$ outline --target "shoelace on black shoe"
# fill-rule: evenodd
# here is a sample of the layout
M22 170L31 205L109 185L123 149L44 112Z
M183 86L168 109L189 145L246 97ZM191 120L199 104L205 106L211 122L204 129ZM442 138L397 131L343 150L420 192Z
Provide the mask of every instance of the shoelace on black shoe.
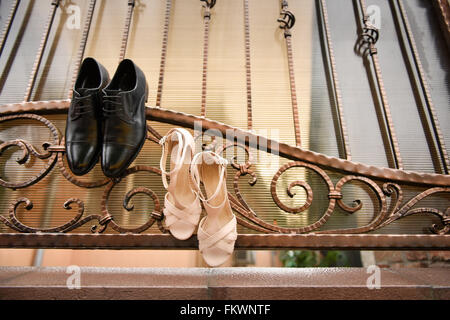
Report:
M124 109L120 106L122 106L121 97L119 96L106 96L106 94L103 98L103 108L104 116L111 116L116 114Z
M91 95L86 95L88 96L74 97L73 98L74 103L73 107L73 111L75 116L78 117L84 114L85 114L89 113L93 111L93 106L92 102L93 96Z

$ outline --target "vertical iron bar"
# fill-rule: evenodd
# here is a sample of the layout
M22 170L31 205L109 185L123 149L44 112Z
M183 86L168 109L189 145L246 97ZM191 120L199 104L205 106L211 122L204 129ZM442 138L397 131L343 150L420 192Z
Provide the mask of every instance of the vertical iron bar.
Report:
M210 6L206 3L204 6L204 34L203 57L203 61L202 82L202 86L201 109L201 116L206 118L206 104L207 82L207 72L208 58L209 36L209 26L211 13L210 12Z
M91 0L89 5L87 14L85 22L79 49L78 51L74 69L74 73L73 75L71 88L69 90L68 98L71 99L72 97L73 89L79 70L81 62L83 58L86 46L92 20L93 14L95 8L96 2L96 0Z
M247 129L250 130L252 129L252 104L251 81L251 73L250 46L249 11L248 4L248 0L243 0L244 8L244 24L245 32L245 47L246 69L246 76L247 98Z
M158 84L156 103L156 107L161 107L161 101L163 86L164 75L165 69L165 65L167 52L168 38L170 19L171 8L172 4L172 0L166 0L165 20L163 32L162 49L161 55L160 70Z
M27 88L24 97L24 101L26 102L30 101L32 93L35 83L38 71L48 39L50 32L56 13L60 0L52 0L51 5L51 9L45 26L45 30L42 37L41 41L36 57L32 70Z
M403 169L402 159L400 154L398 142L396 134L391 115L390 108L385 89L381 71L379 63L377 50L375 46L374 42L369 42L369 54L371 58L375 71L376 79L379 92L381 98L381 102L383 109L388 132L389 139L393 153L395 167L399 169ZM363 24L367 26L368 22L368 17L366 9L365 0L359 0L360 7L363 18Z
M293 115L295 134L296 146L301 148L301 135L299 119L298 106L296 91L294 66L292 46L291 39L292 36L290 30L293 24L289 27L287 22L282 28L284 28L284 35L286 44L287 52L288 64L290 84L291 98ZM288 12L288 4L287 0L282 0L281 7L281 13Z
M402 160L399 149L398 141L396 135L390 110L390 107L387 99L387 95L385 89L380 66L379 64L378 55L375 53L371 54L372 60L375 68L375 72L378 85L380 92L383 107L386 119L388 126L388 130L394 154L396 166L399 169L403 169L403 165Z
M135 4L135 0L128 0L128 9L124 27L121 45L121 48L119 58L119 62L123 60L125 57L126 49L129 36L129 31L131 23L133 13Z
M290 82L291 94L291 98L295 130L296 146L301 147L301 137L299 117L298 109L298 105L296 92L295 77L294 72L293 57L291 40L291 36L290 34L285 37L285 41L286 40L288 63Z
M338 115L339 119L339 126L342 142L342 147L345 155L345 159L351 160L351 156L350 147L348 139L347 129L345 120L344 115L342 99L336 67L334 52L329 25L329 22L327 9L326 0L321 0L320 3L321 13L326 39L326 43L329 59L329 63L331 68L331 72L333 88L333 94L336 105Z
M406 32L409 44L412 51L414 61L417 71L428 111L433 129L439 152L442 161L443 169L443 173L448 174L449 172L450 164L444 140L434 106L432 100L429 88L422 65L414 38L403 2L402 0L397 0L399 7L401 16Z
M19 5L20 4L20 0L15 0L12 5L11 8L10 12L6 20L6 23L0 38L0 57L1 57L4 47L14 19L16 13Z

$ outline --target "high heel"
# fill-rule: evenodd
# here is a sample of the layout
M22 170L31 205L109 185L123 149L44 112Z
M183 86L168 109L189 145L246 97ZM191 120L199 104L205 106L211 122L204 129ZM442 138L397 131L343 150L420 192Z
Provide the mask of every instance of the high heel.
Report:
M208 265L213 267L221 265L230 257L234 250L234 245L237 238L237 225L236 218L232 211L228 196L226 185L226 172L227 160L213 152L209 151L205 151L195 155L191 164L191 178L195 189L205 208L207 215L200 221L197 234L199 242L199 249L205 261ZM200 188L200 182L203 182L204 187L206 194L206 198L203 194Z
M165 223L172 235L179 240L185 240L191 237L197 227L202 209L197 195L191 188L189 181L189 169L195 147L193 136L185 129L181 128L177 128L169 131L167 135L160 140L160 144L163 148L160 163L163 184L167 191L165 198L165 207L163 211L165 218ZM165 170L167 158L169 153L171 154L170 161L170 169L169 173ZM170 183L167 182L167 175L170 179Z

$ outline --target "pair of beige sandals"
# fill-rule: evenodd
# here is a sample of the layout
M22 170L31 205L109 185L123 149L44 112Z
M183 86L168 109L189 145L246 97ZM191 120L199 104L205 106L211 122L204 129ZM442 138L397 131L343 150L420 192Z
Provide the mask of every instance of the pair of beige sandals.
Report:
M236 218L232 211L228 196L226 184L226 172L227 160L212 151L204 151L194 155L195 142L190 132L182 128L176 128L169 131L160 141L162 148L162 154L160 164L163 184L166 189L164 212L166 226L174 237L181 240L185 240L191 237L198 226L197 236L199 243L199 250L203 258L208 265L214 267L223 264L234 251L234 246L237 235L237 228ZM206 215L199 221L202 210L201 201L206 211ZM166 163L170 153L170 171L166 172ZM201 189L200 183L204 185L206 197ZM167 175L171 180L167 183Z

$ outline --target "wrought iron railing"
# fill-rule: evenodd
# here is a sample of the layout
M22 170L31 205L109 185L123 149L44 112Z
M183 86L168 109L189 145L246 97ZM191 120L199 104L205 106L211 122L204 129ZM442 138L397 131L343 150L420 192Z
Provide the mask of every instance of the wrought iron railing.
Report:
M237 248L397 248L450 248L450 207L448 203L450 190L450 177L448 173L448 156L418 54L402 2L398 0L398 12L402 17L413 52L426 107L441 173L412 172L404 170L392 120L375 47L379 33L368 21L364 1L358 1L362 21L360 41L354 46L374 67L378 91L387 128L386 132L394 161L393 168L384 168L352 162L328 22L326 1L320 1L319 5L327 46L333 94L339 119L339 129L344 160L313 152L301 148L290 29L295 21L286 1L282 1L282 17L279 21L285 33L296 142L296 147L260 135L205 118L206 83L209 22L214 1L205 3L204 18L204 45L201 117L160 108L166 56L171 1L167 0L157 103L157 107L147 107L148 133L147 144L156 144L163 135L157 128L160 123L202 130L193 132L198 140L206 134L216 137L202 147L224 155L229 149L243 149L247 156L242 159L230 158L229 174L232 178L229 187L229 198L241 229L252 232L241 232L236 243ZM19 136L0 144L0 156L5 154L7 149L17 148L22 152L17 162L27 171L34 163L33 157L44 163L38 172L23 181L9 180L4 176L0 177L0 187L14 191L11 197L8 212L0 213L0 221L8 232L0 233L0 247L125 248L196 248L195 237L185 241L175 240L164 226L163 202L152 185L130 186L123 199L123 209L133 211L132 198L144 194L153 203L151 211L146 213L147 220L138 226L123 226L115 217L108 207L113 189L138 172L146 172L156 176L161 174L160 169L150 165L137 164L132 166L118 179L101 178L89 181L73 175L65 164L64 138L57 126L48 117L53 114L66 114L70 100L30 102L38 70L59 1L52 1L52 7L26 92L25 102L0 106L0 125L19 120L27 120L48 128L51 140L40 142L41 148ZM102 190L102 196L96 199L101 209L101 213L87 214L85 199L74 197L65 199L63 209L75 208L75 214L61 225L40 227L27 224L18 212L32 209L33 203L26 191L28 187L40 184L57 172L75 188ZM254 165L265 165L253 156L259 152L271 154L282 159L281 165L271 177L265 197L271 198L278 211L286 217L304 215L319 201L324 208L300 226L270 221L247 201L245 195L260 183ZM361 225L335 228L329 221L340 214L357 215L366 203L356 198L351 206L345 203L347 186L359 182L370 194L369 219ZM421 234L385 234L384 230L399 220L416 215L430 215L432 220L420 220L425 231ZM248 130L252 128L252 108L248 3L244 0ZM83 56L95 3L91 0L77 59L77 69ZM120 55L120 59L124 58L135 1L129 1ZM289 184L279 182L287 172L291 172L300 167L307 171ZM287 198L294 198L296 188L303 190L304 196L300 202L286 202ZM439 1L443 19L448 22L448 7ZM310 175L324 186L319 192L315 191ZM10 20L2 38L2 48L10 26ZM10 14L12 20L18 5L16 1ZM280 185L285 185L284 195L280 195ZM245 176L248 186L241 188Z
M217 122L200 117L162 109L147 107L147 116L149 120L168 123L189 128L201 125L204 131L213 132L218 136L229 139L223 144L207 145L203 148L213 148L221 155L227 148L236 147L245 149L249 156L245 163L232 162L231 167L235 169L232 190L229 194L232 207L236 214L239 225L276 239L278 235L288 234L289 241L285 243L274 240L272 247L292 246L296 235L307 234L316 236L330 233L335 242L321 244L325 246L340 246L342 241L352 239L338 236L368 233L380 229L398 220L408 216L425 213L437 217L439 222L427 227L431 233L442 236L442 238L432 240L435 247L447 247L450 224L450 207L442 209L420 206L421 201L439 193L450 193L450 175L411 172L395 169L373 167L304 150L275 141ZM52 170L57 170L74 186L85 188L103 188L103 194L100 200L102 210L101 214L84 215L85 206L83 199L71 198L64 203L65 210L76 206L76 215L64 224L50 228L42 228L30 227L20 221L17 212L18 208L23 207L29 211L32 207L32 201L24 197L12 201L7 215L0 215L0 221L8 227L11 231L36 234L41 238L46 234L74 232L85 224L92 224L91 232L97 234L103 233L108 229L121 234L141 234L156 223L161 233L168 234L163 223L162 202L150 186L136 187L126 193L123 202L124 209L133 210L130 199L137 194L146 194L155 205L146 222L140 226L132 228L120 226L108 209L108 203L112 189L128 176L141 171L160 175L160 169L152 166L138 165L130 167L119 180L106 178L91 182L82 181L67 169L64 162L64 141L57 128L46 118L35 113L64 112L68 107L69 101L54 101L25 103L3 106L3 113L17 113L0 117L0 123L22 119L30 119L41 122L51 131L52 140L41 143L45 152L40 152L29 142L20 138L5 142L0 147L2 152L11 147L18 147L23 151L17 162L23 164L32 157L46 160L46 164L38 174L25 181L19 182L10 182L0 178L0 186L16 190L26 188L46 178ZM245 200L239 185L239 180L246 175L251 177L249 183L254 186L257 182L257 178L252 168L252 150L267 146L267 152L276 153L290 161L280 167L270 182L270 195L277 206L287 214L301 214L311 206L315 197L311 187L306 180L297 180L289 184L286 191L289 196L294 197L293 187L302 187L306 192L306 200L301 207L292 207L283 203L277 192L277 185L281 175L292 168L303 167L319 175L327 187L328 207L318 220L308 225L296 228L281 226L261 219ZM326 230L321 229L335 212L338 207L349 213L356 213L364 205L357 199L351 207L343 202L344 186L353 181L359 181L367 185L374 194L373 201L379 202L379 212L373 212L373 217L369 223L361 227ZM403 187L409 185L421 186L425 190L412 197L404 199ZM162 135L148 125L149 138L147 143L157 143ZM5 241L12 246L16 245L13 234L0 234L0 244L5 247ZM427 235L408 235L416 240L409 245L413 247L421 245L421 239L425 240L423 246L427 247ZM343 176L334 184L327 171L338 172ZM253 236L252 246L258 247L261 238ZM392 235L384 237L394 244L398 236ZM35 237L28 245L33 246L40 246ZM171 238L168 243L179 243ZM302 247L301 236L297 245ZM382 235L376 235L379 239L384 239ZM51 246L47 241L43 246ZM34 113L22 113L26 110ZM73 239L73 233L67 236ZM179 244L185 246L193 243ZM158 240L157 247L162 245ZM361 245L353 243L357 248Z

